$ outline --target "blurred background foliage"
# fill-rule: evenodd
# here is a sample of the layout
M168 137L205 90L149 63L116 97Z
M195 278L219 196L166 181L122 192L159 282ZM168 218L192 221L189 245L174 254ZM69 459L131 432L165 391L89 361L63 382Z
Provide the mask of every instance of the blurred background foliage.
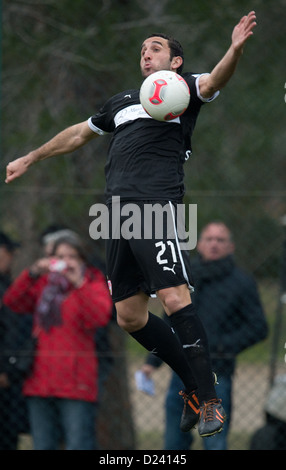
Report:
M98 139L90 145L71 155L43 162L19 180L7 187L3 183L6 163L41 144L65 127L88 118L112 95L125 88L140 86L139 55L140 45L148 33L160 31L167 32L181 40L185 50L185 69L195 72L210 71L228 48L233 27L243 14L252 9L256 10L258 21L254 37L250 39L235 75L216 101L203 108L193 140L193 156L185 166L187 189L186 202L198 204L199 228L210 218L223 218L231 225L236 236L238 252L243 265L263 275L275 275L279 256L280 236L280 218L285 212L285 104L284 100L285 66L285 50L283 46L286 1L278 0L272 4L262 1L238 1L221 0L217 3L208 1L162 0L155 3L150 0L99 0L95 2L62 0L2 0L2 116L1 201L2 225L23 239L32 240L42 228L52 221L62 219L71 226L77 226L87 235L90 222L88 212L91 205L103 198L105 157L109 138Z

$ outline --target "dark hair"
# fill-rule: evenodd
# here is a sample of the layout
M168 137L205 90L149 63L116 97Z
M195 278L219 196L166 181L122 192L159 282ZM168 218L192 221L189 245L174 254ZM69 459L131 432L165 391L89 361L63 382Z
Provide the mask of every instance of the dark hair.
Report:
M76 250L80 258L87 264L89 264L87 250L83 243L79 238L80 237L68 236L64 236L62 237L57 239L54 244L52 252L53 257L56 253L58 247L63 244L66 244L70 246Z
M181 66L177 68L177 72L180 74L182 72L184 63L184 53L183 48L179 41L172 37L163 33L153 33L148 36L148 38L149 38L157 36L167 40L168 41L168 45L170 49L171 53L170 52L170 57L171 61L174 57L180 56L181 57L183 61Z
M21 247L20 243L13 240L5 233L4 232L0 232L0 246L4 246L5 247L7 251L12 252L17 248Z

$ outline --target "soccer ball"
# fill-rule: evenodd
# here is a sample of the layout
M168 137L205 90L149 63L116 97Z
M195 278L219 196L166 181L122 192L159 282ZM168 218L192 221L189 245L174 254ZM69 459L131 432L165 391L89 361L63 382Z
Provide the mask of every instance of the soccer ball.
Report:
M183 114L187 108L190 100L190 90L185 80L178 74L172 71L162 70L149 75L144 81L141 86L139 95L141 104L147 113L153 118L160 121L170 121Z

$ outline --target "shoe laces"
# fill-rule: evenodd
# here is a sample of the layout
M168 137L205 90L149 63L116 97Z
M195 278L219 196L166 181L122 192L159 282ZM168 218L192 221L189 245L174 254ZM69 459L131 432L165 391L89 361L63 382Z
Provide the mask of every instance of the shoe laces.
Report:
M188 395L186 394L187 393L181 390L179 393L179 395L183 397L184 401L187 399Z
M205 422L211 421L214 420L215 416L215 406L220 403L221 403L221 400L216 399L212 399L207 402L204 403L202 407L202 416Z
M179 392L179 396L180 394L183 398L184 402L184 412L186 412L188 406L189 407L196 413L199 411L199 403L194 390L188 394L186 392L182 391Z
M187 401L190 400L191 396L192 398L195 393L195 390L194 390L188 394L186 392L182 391L179 392L179 395L183 397L183 399L185 402L185 403L189 402Z
M180 397L181 395L184 401L184 413L185 411L187 406L188 398L188 394L186 392L182 391L179 392Z

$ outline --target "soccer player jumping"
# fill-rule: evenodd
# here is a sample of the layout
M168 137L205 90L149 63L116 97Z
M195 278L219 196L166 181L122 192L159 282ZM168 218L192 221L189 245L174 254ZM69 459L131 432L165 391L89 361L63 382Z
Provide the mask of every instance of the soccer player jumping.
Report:
M120 238L109 238L106 243L107 273L112 297L116 307L118 324L147 349L155 353L180 376L185 386L181 430L188 431L199 422L198 430L201 436L209 436L221 430L225 419L224 410L216 394L205 332L191 301L192 279L188 250L181 250L176 231L176 210L184 195L184 173L183 166L191 149L191 138L201 106L205 103L213 101L232 76L242 54L246 41L252 36L256 21L255 12L251 11L233 29L230 48L210 73L196 74L182 72L184 60L183 49L177 40L162 34L155 34L146 38L141 47L140 65L143 78L161 70L171 70L181 74L188 84L191 95L189 107L181 117L169 122L154 121L143 109L140 103L138 89L126 90L110 98L101 109L87 120L67 128L43 145L7 165L7 183L24 174L32 164L53 156L67 154L86 144L94 138L107 133L113 134L106 162L106 201L112 221L112 198L117 195L120 199L120 214L124 213L127 203L137 204L144 220L144 211L151 203L169 207L173 220L175 237L170 238L166 229L159 238L129 239L122 234ZM162 319L148 311L149 296L155 292L165 311L170 317L172 329Z

